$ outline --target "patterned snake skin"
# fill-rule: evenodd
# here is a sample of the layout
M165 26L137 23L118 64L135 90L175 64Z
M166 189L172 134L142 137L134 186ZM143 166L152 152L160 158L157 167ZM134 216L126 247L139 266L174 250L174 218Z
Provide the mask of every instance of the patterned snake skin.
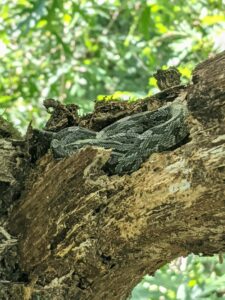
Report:
M108 149L112 149L111 157L106 166L107 169L110 174L117 174L121 175L127 173L131 173L139 169L142 163L153 153L167 150L180 144L188 135L188 129L185 120L187 113L186 107L182 104L178 102L173 102L172 104L168 104L154 111L148 111L135 114L121 119L103 129L97 133L87 129L79 127L72 127L66 128L55 134L51 143L51 148L56 158L61 158L70 155L79 149L85 146L90 145L101 147Z

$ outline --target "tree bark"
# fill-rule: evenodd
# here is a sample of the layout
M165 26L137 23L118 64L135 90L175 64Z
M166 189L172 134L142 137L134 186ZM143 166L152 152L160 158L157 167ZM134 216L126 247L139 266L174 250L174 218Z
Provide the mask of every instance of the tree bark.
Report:
M173 150L154 154L144 163L140 169L130 175L118 176L109 176L101 169L110 156L110 150L93 147L87 147L62 160L55 161L50 151L41 157L28 172L29 162L26 148L6 137L1 138L4 160L0 157L0 165L6 165L4 178L0 177L1 189L6 195L8 206L13 206L1 218L2 241L0 245L1 270L0 299L77 299L110 300L127 299L132 289L145 274L152 274L163 265L180 256L185 256L191 253L209 255L225 251L225 128L224 124L225 114L225 51L197 66L193 73L193 83L179 88L173 88L146 99L141 103L154 103L159 106L169 99L171 101L178 97L187 104L189 112L188 120L190 135L185 144Z

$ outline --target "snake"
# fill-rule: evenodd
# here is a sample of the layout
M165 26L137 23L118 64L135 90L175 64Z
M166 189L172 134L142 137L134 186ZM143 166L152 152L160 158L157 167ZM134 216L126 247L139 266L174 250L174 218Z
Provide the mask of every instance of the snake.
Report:
M98 132L93 131L82 127L76 126L65 128L54 134L50 146L55 158L59 159L71 155L75 152L84 147L89 146L101 147L107 149L111 149L111 153L110 158L104 167L111 175L116 174L120 175L129 174L139 169L143 163L154 153L169 150L181 144L189 134L188 128L186 120L187 114L187 109L185 105L179 102L174 101L163 106L153 111L147 111L134 114L123 118L107 126Z

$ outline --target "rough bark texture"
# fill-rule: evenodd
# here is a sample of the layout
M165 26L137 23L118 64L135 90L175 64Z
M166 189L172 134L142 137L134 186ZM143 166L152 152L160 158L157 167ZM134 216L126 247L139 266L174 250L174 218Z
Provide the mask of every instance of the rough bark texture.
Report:
M111 300L126 299L133 288L145 274L152 274L164 264L179 256L185 256L192 252L208 255L225 251L225 144L225 129L224 125L225 115L225 52L197 66L193 73L193 84L167 90L151 98L146 98L143 103L155 103L156 108L160 103L180 97L187 102L190 114L189 121L190 137L186 144L174 150L152 155L142 168L130 175L120 176L108 176L102 171L102 167L109 158L110 150L88 147L60 161L55 161L50 152L40 158L30 172L22 195L9 214L6 229L12 236L8 237L8 241L14 237L18 238L18 255L13 266L8 266L8 273L2 270L2 276L4 280L0 281L0 299L90 299L97 300L104 299ZM94 119L93 115L85 119L90 129ZM2 256L2 261L6 261L4 254L12 248L5 246ZM18 275L14 278L10 276L13 272ZM150 104L145 104L147 110Z

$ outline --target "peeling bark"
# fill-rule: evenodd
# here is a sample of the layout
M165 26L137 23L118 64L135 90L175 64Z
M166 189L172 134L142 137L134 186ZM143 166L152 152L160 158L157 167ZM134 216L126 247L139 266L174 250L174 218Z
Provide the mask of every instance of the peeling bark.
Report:
M145 274L152 274L163 265L177 257L192 253L208 255L225 251L225 143L225 129L224 125L225 113L225 52L198 65L193 73L193 83L185 87L166 90L151 98L158 103L179 97L188 104L190 115L188 121L190 129L190 137L186 144L174 150L152 155L139 170L130 175L118 176L107 176L101 168L109 158L111 151L100 148L87 147L60 161L54 160L50 152L40 158L29 174L21 197L8 217L6 228L12 237L18 238L17 270L19 275L14 279L7 277L7 281L0 281L1 299L8 299L5 295L19 295L20 299L107 299L111 300L126 299L133 288Z

